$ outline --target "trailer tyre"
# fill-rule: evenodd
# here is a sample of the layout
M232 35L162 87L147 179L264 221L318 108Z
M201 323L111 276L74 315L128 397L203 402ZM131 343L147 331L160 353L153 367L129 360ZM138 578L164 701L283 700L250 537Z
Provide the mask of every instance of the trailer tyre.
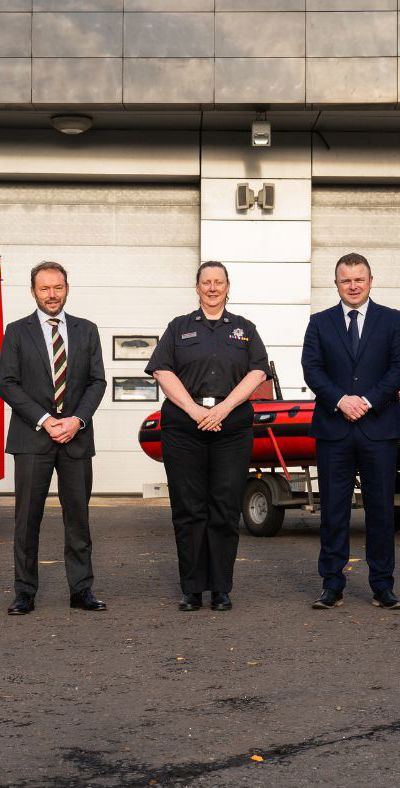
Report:
M243 499L242 508L243 518L248 531L253 535L259 537L271 537L276 535L282 527L285 511L284 507L278 507L272 504L272 497L271 492L267 484L262 479L250 479L247 483Z

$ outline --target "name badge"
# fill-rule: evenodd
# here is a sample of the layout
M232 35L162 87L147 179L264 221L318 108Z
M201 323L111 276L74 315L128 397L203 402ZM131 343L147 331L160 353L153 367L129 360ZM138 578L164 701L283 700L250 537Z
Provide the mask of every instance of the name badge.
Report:
M192 338L197 336L197 332L192 332L188 333L182 334L181 338L183 339L187 339Z

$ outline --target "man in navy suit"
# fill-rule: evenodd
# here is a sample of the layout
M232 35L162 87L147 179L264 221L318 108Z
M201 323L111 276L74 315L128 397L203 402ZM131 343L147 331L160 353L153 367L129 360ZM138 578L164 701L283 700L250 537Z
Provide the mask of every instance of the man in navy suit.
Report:
M352 498L356 474L360 475L365 513L366 535L366 555L374 605L390 609L400 609L400 602L393 593L394 549L394 513L393 500L395 483L397 442L400 435L400 408L397 393L400 387L400 312L374 303L369 297L372 281L370 265L363 255L352 252L339 259L335 271L335 281L341 300L337 306L312 315L305 336L302 360L305 381L317 396L311 433L317 438L317 457L321 510L321 546L318 571L323 579L323 592L313 604L313 608L330 608L342 604L345 581L343 570L349 560L349 530Z

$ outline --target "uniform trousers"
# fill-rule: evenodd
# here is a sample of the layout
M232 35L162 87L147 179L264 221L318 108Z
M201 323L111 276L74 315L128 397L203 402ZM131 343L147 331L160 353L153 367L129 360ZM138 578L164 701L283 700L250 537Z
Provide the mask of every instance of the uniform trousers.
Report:
M397 440L369 440L357 423L351 425L348 435L343 439L334 441L317 439L317 460L321 509L321 549L319 559L319 572L323 580L323 587L342 592L346 582L343 570L349 560L350 540L349 534L352 499L356 475L360 475L366 527L366 558L369 569L369 583L374 592L393 588L393 574L395 562L394 531L394 513L393 500L395 484Z
M40 528L45 504L54 468L58 477L58 492L61 505L65 532L64 551L66 574L71 593L75 593L91 587L93 580L91 557L92 546L89 528L88 509L92 485L92 458L77 459L69 457L64 445L55 443L46 454L15 454L15 527L14 548L15 570L15 587L16 593L24 592L31 595L36 593L38 586L38 553Z
M234 561L236 557L239 535L239 523L242 501L251 455L253 435L252 425L253 411L251 404L247 402L237 407L223 423L221 432L204 432L198 429L196 423L183 411L166 399L162 409L161 434L163 457L168 480L173 522L177 547L181 586L183 593L199 593L206 590L228 592L232 589Z

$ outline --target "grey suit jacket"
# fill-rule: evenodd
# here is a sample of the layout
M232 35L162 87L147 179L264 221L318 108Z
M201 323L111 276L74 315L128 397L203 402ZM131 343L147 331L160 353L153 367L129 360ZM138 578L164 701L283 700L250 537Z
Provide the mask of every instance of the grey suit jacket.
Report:
M36 311L31 315L7 325L0 357L0 395L13 410L6 445L6 453L47 453L55 444L44 428L37 431L37 423L46 412L58 419L54 403L54 388L48 353L39 319ZM97 327L92 322L66 314L68 337L68 352L66 386L62 417L79 416L87 426L78 432L72 441L65 445L68 455L75 458L86 458L95 455L92 418L105 392L106 384L100 341Z

